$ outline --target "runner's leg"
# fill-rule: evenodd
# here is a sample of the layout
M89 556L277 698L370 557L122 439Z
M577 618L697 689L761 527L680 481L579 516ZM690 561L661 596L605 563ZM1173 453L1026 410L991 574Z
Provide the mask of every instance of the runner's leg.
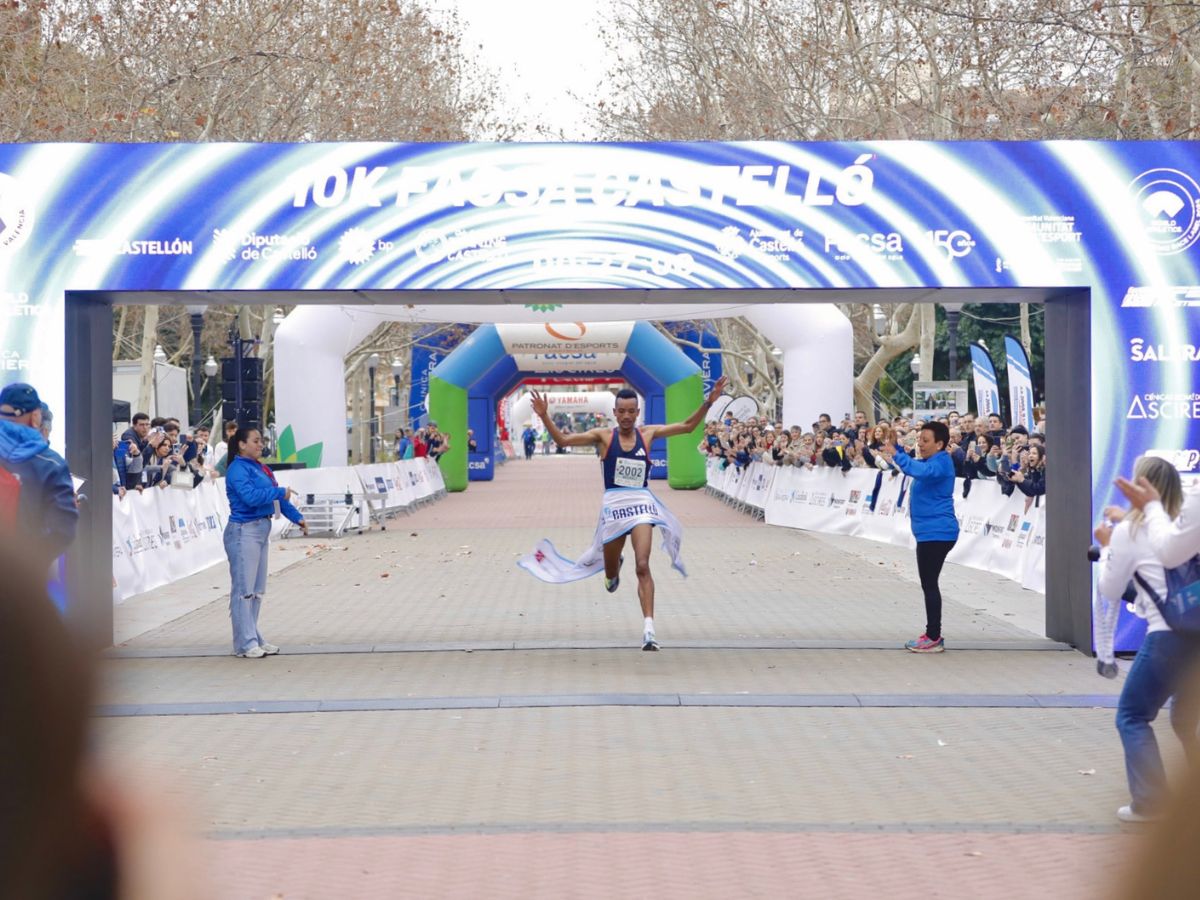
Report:
M654 615L654 600L655 588L649 565L649 560L652 544L653 526L649 524L640 524L633 528L630 535L635 556L635 563L638 582L638 595L644 617L652 619Z
M627 538L624 534L603 545L605 568L605 577L610 580L618 576L620 565L620 557Z

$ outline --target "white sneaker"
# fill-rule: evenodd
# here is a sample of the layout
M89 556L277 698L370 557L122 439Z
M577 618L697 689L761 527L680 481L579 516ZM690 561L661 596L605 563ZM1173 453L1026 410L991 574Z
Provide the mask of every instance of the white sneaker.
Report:
M277 646L267 642L263 642L260 646L265 656L266 655L275 655L280 652L280 648Z
M266 651L260 645L254 645L246 650L235 654L235 656L242 658L258 659L267 655Z
M660 648L653 631L645 631L643 638L643 651L658 651Z
M1117 817L1120 821L1128 823L1151 823L1159 820L1162 816L1151 814L1145 814L1134 811L1131 805L1126 805L1119 808L1117 812Z

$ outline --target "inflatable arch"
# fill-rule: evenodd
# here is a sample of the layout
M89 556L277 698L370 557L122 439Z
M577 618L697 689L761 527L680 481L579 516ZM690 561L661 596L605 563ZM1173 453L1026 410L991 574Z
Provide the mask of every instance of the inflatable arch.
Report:
M344 360L347 355L383 321L490 323L501 329L529 326L546 338L547 313L538 309L514 305L415 304L402 306L312 305L298 307L284 319L275 333L275 397L279 431L291 425L299 446L320 446L322 465L343 465L348 454L345 420ZM849 321L832 305L763 302L713 305L694 301L668 304L553 304L559 317L587 321L594 330L601 323L636 319L644 321L694 320L744 316L783 352L782 416L789 425L814 422L820 412L840 413L851 408L853 395L853 336ZM577 357L582 351L570 334L556 360L529 361L531 374L621 374L618 365L602 371L591 361ZM469 416L480 450L470 471L476 479L494 466L491 429L477 412ZM647 394L646 421L661 421L665 411ZM663 353L680 352L665 337ZM651 477L663 477L665 470L657 466ZM570 293L555 293L555 299L570 300Z
M464 491L469 479L491 479L493 460L469 459L465 441L453 439L472 427L477 439L493 434L497 402L527 377L545 373L578 372L620 375L644 397L646 421L665 422L686 419L704 399L700 368L648 322L623 322L526 325L484 325L477 329L433 370L430 385L430 418L452 435L450 451L440 460L447 490ZM703 457L695 450L703 426L693 434L676 436L665 440L665 461L658 441L651 449L651 477L665 477L672 488L693 489L705 486L706 479Z
M1195 350L1200 305L1200 145L1196 142L967 142L559 144L0 144L0 366L7 380L30 381L65 423L54 437L75 473L88 480L84 524L68 558L68 612L89 632L111 640L111 417L112 305L132 303L439 306L438 322L466 322L458 308L491 303L499 321L605 321L571 304L632 307L608 320L710 318L721 308L754 303L1044 302L1053 489L1047 493L1047 635L1089 645L1093 573L1081 549L1089 544L1094 511L1116 499L1112 482L1146 452L1168 457L1192 473L1200 462L1200 367ZM308 338L324 357L305 361L300 402L314 407L317 392L341 390L341 349L353 328L344 310L322 310L339 328ZM296 442L307 447L323 442L330 463L345 458L345 421L305 434L296 419ZM784 418L805 423L811 414L788 409L798 369L785 353ZM827 393L816 411L842 412L850 407ZM652 314L650 304L696 308ZM1119 646L1138 645L1136 624ZM278 425L292 416L280 397Z

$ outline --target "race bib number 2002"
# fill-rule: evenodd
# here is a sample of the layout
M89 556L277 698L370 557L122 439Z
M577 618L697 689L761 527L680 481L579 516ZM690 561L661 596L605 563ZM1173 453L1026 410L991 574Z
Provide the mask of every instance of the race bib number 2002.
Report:
M646 464L644 460L624 458L617 458L615 468L614 481L615 485L620 487L639 488L643 487L645 482Z

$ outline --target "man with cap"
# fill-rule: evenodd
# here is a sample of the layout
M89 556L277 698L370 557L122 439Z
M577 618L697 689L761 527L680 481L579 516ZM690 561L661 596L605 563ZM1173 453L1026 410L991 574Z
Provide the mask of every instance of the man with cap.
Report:
M35 563L44 569L66 550L75 537L78 516L72 479L65 460L50 449L40 430L42 423L41 401L33 386L23 383L13 383L0 390L0 531L11 531L22 548L28 551Z

